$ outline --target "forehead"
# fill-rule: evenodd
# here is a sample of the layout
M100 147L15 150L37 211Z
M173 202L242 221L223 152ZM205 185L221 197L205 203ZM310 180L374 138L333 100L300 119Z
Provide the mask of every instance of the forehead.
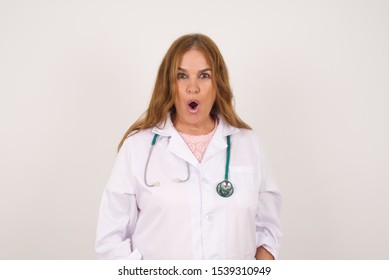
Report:
M196 49L191 49L183 54L179 64L179 67L190 70L191 69L203 69L210 68L210 65L206 57L203 52Z

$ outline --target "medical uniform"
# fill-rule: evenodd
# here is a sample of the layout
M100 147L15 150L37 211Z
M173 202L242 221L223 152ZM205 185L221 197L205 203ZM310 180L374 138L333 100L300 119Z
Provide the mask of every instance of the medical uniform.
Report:
M112 173L102 197L97 232L96 251L101 259L255 259L256 248L263 245L276 259L278 256L281 233L279 218L281 200L279 192L274 182L267 176L263 161L263 156L259 141L252 130L233 128L219 116L219 123L200 163L175 128L169 118L165 126L144 130L128 138L124 143L117 156ZM234 193L229 197L220 197L215 188L224 178L226 159L226 135L231 135L231 150L229 172L229 179L234 187ZM148 164L146 175L145 168L154 134L159 135ZM189 179L185 182L178 183L174 178L184 179L188 177L187 163L189 163ZM145 185L145 174L148 184L159 182L159 186L149 187Z

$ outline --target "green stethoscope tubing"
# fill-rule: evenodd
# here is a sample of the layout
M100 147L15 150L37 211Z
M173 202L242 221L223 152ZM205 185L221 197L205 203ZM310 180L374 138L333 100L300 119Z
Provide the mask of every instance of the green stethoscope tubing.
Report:
M224 178L226 178L216 186L216 190L219 195L223 197L228 197L232 195L234 191L234 188L228 177L229 173L230 153L230 146L231 148L230 139L230 135L228 135L227 138L227 150L226 159L225 174Z
M158 137L158 134L155 134L152 141L151 145L154 146Z
M217 193L222 197L228 197L232 195L234 191L234 188L232 184L229 180L228 177L229 173L230 155L231 144L230 141L230 135L228 135L227 138L227 149L226 158L225 173L224 180L217 185L216 188ZM146 186L150 187L159 186L159 182L157 182L153 184L148 184L147 181L147 171L151 155L157 140L159 134L155 134L153 138L151 143L151 147L149 153L146 163L144 175L144 181L146 185ZM188 162L187 165L187 171L188 175L187 178L183 179L176 178L175 181L180 183L181 182L185 182L189 180L190 176L190 170Z

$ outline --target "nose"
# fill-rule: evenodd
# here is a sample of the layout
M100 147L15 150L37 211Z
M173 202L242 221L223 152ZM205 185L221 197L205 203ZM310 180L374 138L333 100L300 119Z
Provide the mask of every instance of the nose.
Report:
M199 93L200 91L200 89L197 83L197 81L190 81L188 84L187 88L186 90L188 94L192 94Z

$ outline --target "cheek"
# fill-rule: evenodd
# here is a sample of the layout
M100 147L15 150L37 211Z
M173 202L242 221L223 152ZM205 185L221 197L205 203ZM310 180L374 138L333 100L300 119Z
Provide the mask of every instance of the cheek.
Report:
M185 94L185 86L181 83L177 83L177 93L175 98L175 102L176 102L182 99L182 98Z
M214 89L213 84L212 82L208 80L209 81L204 81L204 82L201 86L201 90L207 94L208 95L215 95L214 93Z
M211 83L208 87L208 91L207 92L210 97L209 99L212 104L215 102L216 98L216 92L212 84Z

